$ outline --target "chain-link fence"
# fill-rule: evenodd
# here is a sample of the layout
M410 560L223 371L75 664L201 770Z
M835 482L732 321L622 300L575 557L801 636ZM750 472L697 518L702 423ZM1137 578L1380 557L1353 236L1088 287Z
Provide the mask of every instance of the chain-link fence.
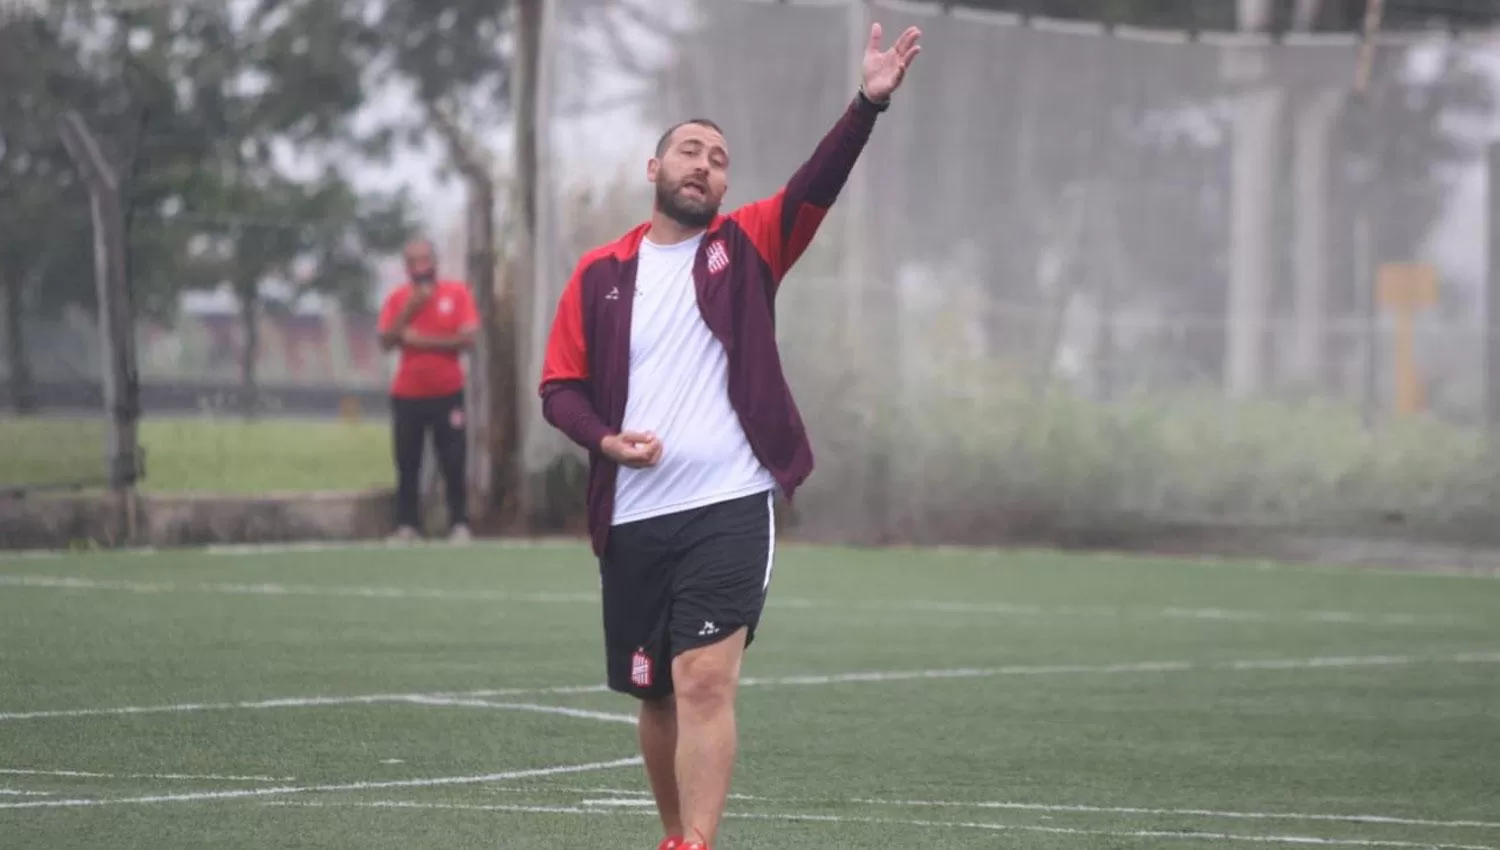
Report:
M641 218L649 204L638 168L598 177L603 135L640 125L631 152L642 161L661 125L701 113L725 126L732 154L731 205L771 193L792 173L850 99L871 18L891 36L916 23L927 46L819 237L781 290L779 327L788 374L812 434L818 467L796 506L804 533L833 539L973 542L1062 526L1205 521L1493 538L1500 472L1487 427L1487 338L1482 194L1485 146L1493 137L1496 49L1484 35L1385 33L1367 92L1352 91L1360 42L1350 35L1267 37L1119 28L909 4L712 2L657 33L644 109L581 122L573 112L592 54L562 34L551 40L552 112L545 244L550 290L537 299L528 375L538 374L542 339L560 288L579 252ZM528 457L533 470L558 469L569 448L532 413ZM595 194L581 217L580 182Z

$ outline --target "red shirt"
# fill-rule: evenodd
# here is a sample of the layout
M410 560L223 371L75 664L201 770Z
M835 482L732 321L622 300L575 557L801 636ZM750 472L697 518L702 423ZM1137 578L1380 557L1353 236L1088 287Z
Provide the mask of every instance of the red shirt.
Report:
M392 396L403 398L426 398L452 395L463 391L465 380L459 351L431 349L401 345L398 366L390 388ZM479 321L476 306L468 287L463 282L440 280L435 284L432 294L410 319L407 326L416 333L437 336L453 336L464 330L478 327ZM409 282L389 294L383 304L377 325L382 334L392 328L415 290Z

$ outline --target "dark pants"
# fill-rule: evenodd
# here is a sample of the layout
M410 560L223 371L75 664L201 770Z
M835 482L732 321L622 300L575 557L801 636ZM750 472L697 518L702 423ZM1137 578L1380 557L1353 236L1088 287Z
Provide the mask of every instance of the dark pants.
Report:
M452 395L428 398L392 398L393 438L397 477L396 524L420 528L419 499L421 466L427 434L431 433L434 448L445 485L450 524L467 523L466 488L466 417L463 392Z

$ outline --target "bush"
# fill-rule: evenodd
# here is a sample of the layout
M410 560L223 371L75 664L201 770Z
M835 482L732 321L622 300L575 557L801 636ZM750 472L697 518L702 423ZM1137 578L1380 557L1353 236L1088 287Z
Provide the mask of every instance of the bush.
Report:
M838 288L832 285L806 288L784 331L788 369L813 436L818 469L800 501L807 520L821 538L891 540L919 543L997 542L1065 527L1186 522L1435 536L1464 541L1500 541L1495 505L1500 505L1500 461L1483 432L1424 416L1391 419L1368 427L1357 408L1338 400L1228 399L1217 388L1157 387L1099 402L1063 380L1039 381L1037 363L1051 359L1033 349L1022 326L1002 335L1003 353L980 354L987 341L968 336L978 305L949 293L929 316L905 310L857 354L826 317L837 314Z
M1205 394L1154 392L1105 404L1060 391L1037 394L1002 376L965 395L949 392L932 382L911 387L896 409L888 405L878 415L888 422L882 445L869 446L899 460L892 481L904 496L899 524L908 530L1002 528L1007 519L1056 525L1095 522L1107 517L1265 524L1364 532L1389 529L1394 522L1411 532L1500 540L1493 527L1500 498L1496 459L1482 433L1423 417L1402 418L1368 429L1355 409L1331 402L1233 401Z

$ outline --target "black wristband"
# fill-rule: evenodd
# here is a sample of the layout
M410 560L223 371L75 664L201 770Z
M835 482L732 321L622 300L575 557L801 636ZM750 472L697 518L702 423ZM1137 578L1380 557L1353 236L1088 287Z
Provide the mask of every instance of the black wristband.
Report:
M858 90L858 96L861 101L878 112L884 112L889 108L890 104L889 99L882 103L873 101L865 92L862 85Z

